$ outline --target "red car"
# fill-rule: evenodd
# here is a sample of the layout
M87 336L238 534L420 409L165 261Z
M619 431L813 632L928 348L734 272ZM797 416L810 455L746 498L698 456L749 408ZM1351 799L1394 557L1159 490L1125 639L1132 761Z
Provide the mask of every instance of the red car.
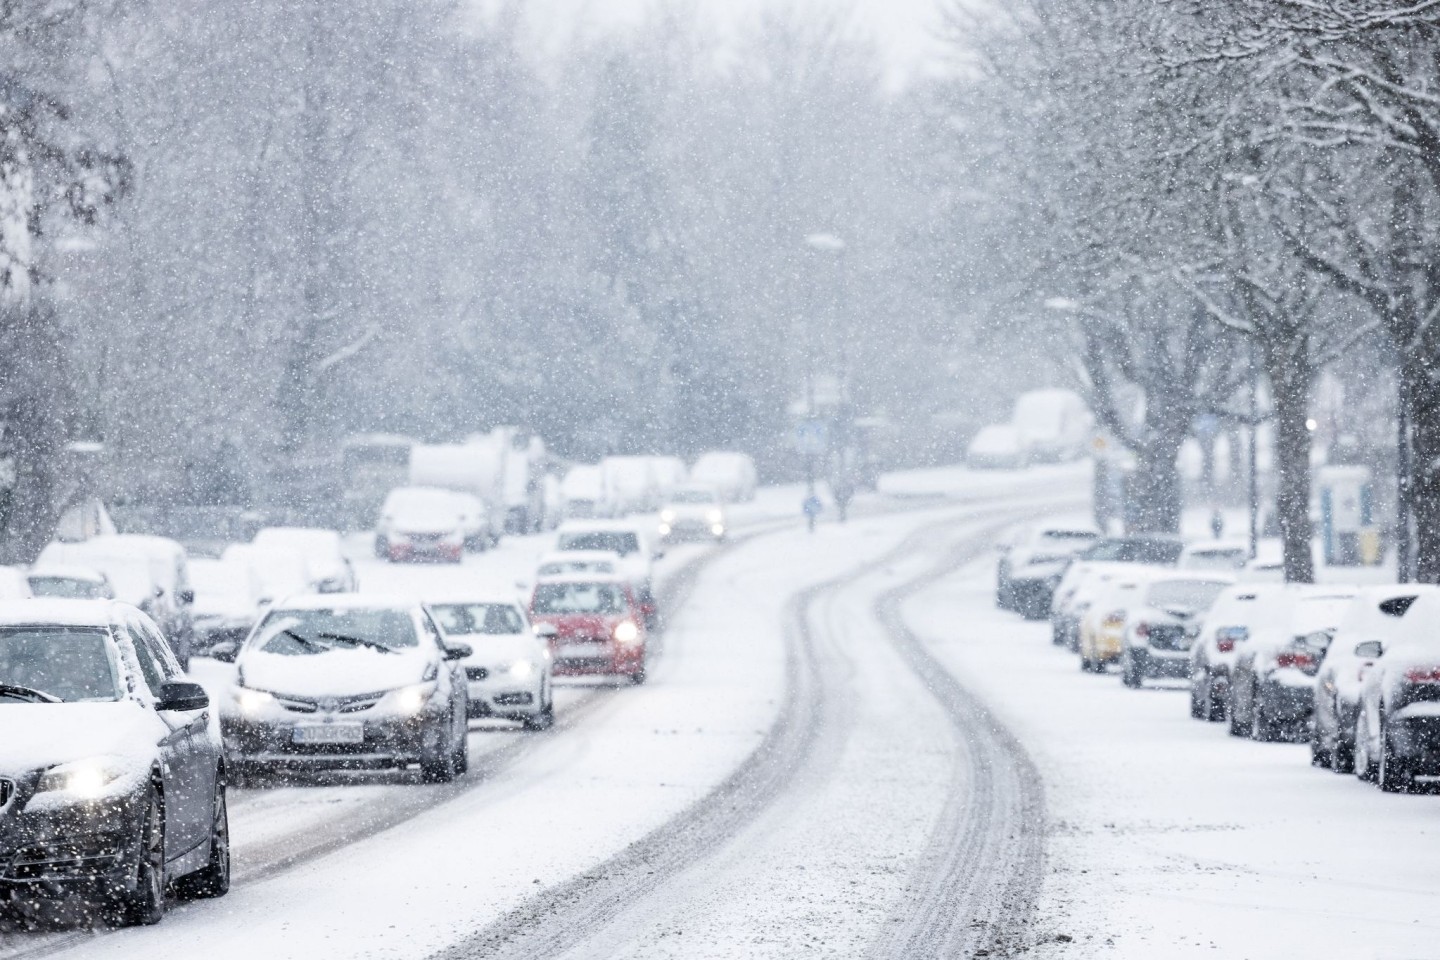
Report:
M647 631L642 607L629 583L624 578L578 574L541 579L536 585L530 605L531 618L541 633L548 635L555 676L619 675L628 677L633 683L644 683L645 677Z

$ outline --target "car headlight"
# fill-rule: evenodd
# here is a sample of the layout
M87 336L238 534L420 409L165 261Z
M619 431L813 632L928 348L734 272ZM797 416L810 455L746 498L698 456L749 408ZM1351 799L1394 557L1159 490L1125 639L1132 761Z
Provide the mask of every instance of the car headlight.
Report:
M616 641L622 644L631 644L636 642L639 638L639 629L636 623L628 619L617 624L613 631L613 636Z
M713 536L723 536L726 530L722 524L716 523L710 528Z
M666 509L661 512L660 517L663 523L668 524L672 524L676 518L676 514L674 510L670 509Z
M395 703L398 710L405 715L412 716L421 712L427 704L437 688L436 683L430 682L403 687L394 691Z
M276 698L268 692L242 687L238 687L235 692L236 702L241 712L246 715L253 716L266 712L275 704Z
M658 531L661 536L666 536L671 533L672 527L667 523L661 523L658 527Z
M104 795L110 786L125 773L125 768L115 758L99 757L55 765L42 773L36 789L36 793L63 792L84 799L93 799Z
M510 664L507 672L512 679L523 680L528 679L534 675L536 669L534 663L528 660L521 660Z
M705 515L711 524L720 524L723 519L723 515L721 511L717 509L712 509Z

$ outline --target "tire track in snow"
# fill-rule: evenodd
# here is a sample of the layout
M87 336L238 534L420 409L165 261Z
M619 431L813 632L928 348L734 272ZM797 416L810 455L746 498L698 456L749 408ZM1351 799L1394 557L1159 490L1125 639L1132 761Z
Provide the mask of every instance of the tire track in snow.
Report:
M838 754L847 738L845 684L852 665L843 658L818 657L822 641L812 631L810 612L820 601L915 551L920 545L955 526L994 517L966 537L967 549L947 551L946 560L897 590L884 594L897 605L907 592L924 588L988 547L987 535L1038 511L1009 509L1002 512L970 509L937 527L921 528L884 555L842 575L798 592L787 605L786 697L777 718L754 752L706 797L604 863L537 896L490 925L434 955L432 959L550 957L597 946L607 926L696 867L774 804L792 785L801 767ZM997 878L1016 893L1032 891L1043 834L1034 833L1035 848L1015 848L1001 841L1013 830L1008 780L974 775L970 768L989 759L990 751L971 754L971 764L956 775L977 802L948 805L935 839L952 853L920 871L919 914L929 919L902 927L916 932L900 936L905 952L882 954L887 957L938 955L921 937L940 935L943 942L974 939L970 919L955 912L1007 902L990 889ZM972 713L962 713L951 691L937 693L966 736L976 735ZM905 658L931 687L944 691L944 678L930 674L939 664L912 659L913 650ZM882 621L903 653L908 646L928 657L912 635L893 632L894 620ZM973 860L988 876L953 868L952 862ZM1020 805L1031 823L1044 823L1029 802ZM958 819L966 823L962 835L944 833ZM985 921L978 930L999 929L997 921ZM977 860L967 846L985 851ZM988 736L1007 737L991 726Z

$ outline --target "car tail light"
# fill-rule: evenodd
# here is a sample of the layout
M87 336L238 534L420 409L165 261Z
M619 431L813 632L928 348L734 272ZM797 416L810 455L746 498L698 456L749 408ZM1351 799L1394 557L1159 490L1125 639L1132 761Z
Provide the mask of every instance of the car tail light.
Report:
M1151 630L1147 622L1141 621L1134 628L1134 632L1135 636L1141 639L1147 639Z
M1440 666L1432 666L1428 667L1414 667L1407 669L1404 675L1406 682L1412 684L1440 684Z
M1245 641L1248 637L1248 629L1244 627L1227 627L1216 630L1216 645L1218 652L1227 653L1233 652L1237 644Z
M1309 675L1313 675L1318 671L1319 661L1314 655L1306 651L1290 650L1283 650L1276 655L1276 667L1283 667L1296 668Z

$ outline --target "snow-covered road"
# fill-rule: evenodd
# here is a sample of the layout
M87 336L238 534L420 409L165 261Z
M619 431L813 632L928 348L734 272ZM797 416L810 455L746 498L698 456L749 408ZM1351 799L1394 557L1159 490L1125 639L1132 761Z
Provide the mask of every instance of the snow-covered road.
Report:
M909 957L990 955L1155 957L1206 949L1210 956L1432 957L1439 834L1433 796L1394 797L1309 767L1303 747L1232 741L1217 727L1189 721L1180 691L1123 689L1116 679L1084 675L1048 641L1048 629L993 610L993 541L1015 520L1072 505L1086 485L1075 471L1035 470L1015 476L929 473L896 479L847 526L825 525L811 538L793 524L793 491L776 491L747 512L745 533L730 548L682 547L665 559L661 586L674 612L646 687L567 684L554 731L528 736L497 722L472 726L473 772L456 784L436 788L373 775L235 793L235 885L224 900L179 905L160 927L139 930L7 934L0 956L122 957L191 951L215 960L343 955L411 959L473 957ZM364 589L448 590L470 583L514 584L546 543L532 537L455 568L361 565Z

